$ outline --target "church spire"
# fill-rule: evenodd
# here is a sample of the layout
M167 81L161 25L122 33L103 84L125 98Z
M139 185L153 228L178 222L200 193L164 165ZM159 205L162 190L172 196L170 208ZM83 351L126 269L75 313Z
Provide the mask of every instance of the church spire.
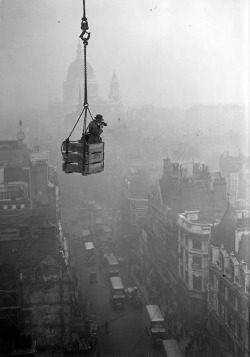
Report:
M77 54L77 59L78 59L82 60L83 58L83 53L80 39L78 43Z
M115 71L113 71L112 79L111 79L109 95L109 100L112 102L119 102L120 98L119 90L119 86L117 78Z

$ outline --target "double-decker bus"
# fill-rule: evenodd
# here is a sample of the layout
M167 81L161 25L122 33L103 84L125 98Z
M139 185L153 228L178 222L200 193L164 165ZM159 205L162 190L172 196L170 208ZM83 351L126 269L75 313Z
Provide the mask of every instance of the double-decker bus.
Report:
M148 334L149 334L152 345L160 345L165 338L166 333L164 317L163 316L158 305L146 305L146 325Z
M119 276L119 263L117 259L113 253L109 254L105 254L104 257L106 273L108 277L112 277Z
M118 276L117 276L110 277L111 294L110 299L113 309L123 309L125 305L125 291L121 278Z
M85 242L85 252L86 260L88 265L94 265L95 263L95 251L93 242Z

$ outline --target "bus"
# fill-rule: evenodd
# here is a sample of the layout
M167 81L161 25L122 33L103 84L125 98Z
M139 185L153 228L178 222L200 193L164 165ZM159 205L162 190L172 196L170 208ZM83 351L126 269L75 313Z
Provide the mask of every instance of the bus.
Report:
M183 356L182 352L181 352L176 340L172 339L167 339L169 340L162 340L162 348L163 356L166 357L183 357Z
M107 276L110 277L119 276L119 263L117 259L113 253L109 254L105 254L104 256L105 262L105 267Z
M82 231L81 238L83 242L89 242L91 240L91 236L90 231L89 229L85 229L83 230Z
M166 332L165 325L164 317L163 316L158 305L146 305L146 326L151 342L152 345L161 345L161 341L165 339Z
M95 218L95 234L97 237L102 235L103 233L103 219L99 217Z
M95 263L95 253L94 246L93 242L85 242L85 252L86 260L88 265L94 265Z
M116 276L112 276L114 277L110 277L111 294L110 299L113 309L123 309L125 305L125 290L122 282L120 277Z
M103 228L103 235L106 247L109 251L113 251L115 247L115 242L113 232L111 227L106 225L104 225Z

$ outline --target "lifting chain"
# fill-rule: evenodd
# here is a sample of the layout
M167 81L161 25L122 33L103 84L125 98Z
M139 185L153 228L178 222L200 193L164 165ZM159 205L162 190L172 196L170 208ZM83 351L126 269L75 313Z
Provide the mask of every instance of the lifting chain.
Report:
M81 22L81 28L82 32L80 36L78 36L82 39L84 47L84 119L83 132L83 136L86 132L86 124L87 120L88 104L87 85L87 70L86 51L86 47L90 38L90 35L88 23L86 16L85 5L85 0L83 0L83 16Z

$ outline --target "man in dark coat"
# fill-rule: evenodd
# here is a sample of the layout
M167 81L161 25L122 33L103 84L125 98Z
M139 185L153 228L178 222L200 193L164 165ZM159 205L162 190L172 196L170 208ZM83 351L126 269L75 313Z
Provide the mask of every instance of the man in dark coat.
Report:
M104 121L102 115L98 114L97 114L94 119L90 122L88 127L89 135L88 143L90 144L102 142L102 140L100 136L102 133L103 132L102 127L103 126L102 124Z

